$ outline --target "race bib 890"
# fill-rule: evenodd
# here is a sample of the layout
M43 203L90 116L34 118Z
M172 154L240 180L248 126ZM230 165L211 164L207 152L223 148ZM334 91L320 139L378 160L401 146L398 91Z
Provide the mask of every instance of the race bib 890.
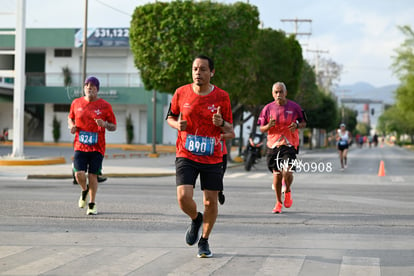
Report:
M97 143L98 141L98 133L92 132L80 131L79 134L79 142L86 145L93 145Z
M185 147L187 150L196 155L201 155L206 156L213 155L214 151L215 142L215 138L199 136L195 135L187 135Z

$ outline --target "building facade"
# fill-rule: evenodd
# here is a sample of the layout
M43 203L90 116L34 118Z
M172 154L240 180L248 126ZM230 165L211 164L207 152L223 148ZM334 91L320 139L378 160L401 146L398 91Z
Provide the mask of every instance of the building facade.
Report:
M67 129L67 118L71 102L74 98L82 96L83 83L82 78L83 59L82 44L83 33L82 29L26 29L26 62L24 134L24 141L36 141L53 142L53 120L60 122L60 142L73 142L73 137ZM109 102L113 107L117 120L117 130L107 136L107 143L127 143L127 124L131 123L133 127L133 144L148 144L153 142L153 116L155 106L156 144L170 144L175 142L176 133L166 127L165 118L171 95L167 93L156 92L156 105L153 101L154 92L145 90L140 78L138 70L134 64L134 59L129 47L129 28L95 28L88 30L88 36L86 60L86 76L95 75L100 81L100 87L99 96ZM12 140L13 112L13 78L4 77L0 76L0 130L8 130ZM8 55L0 55L0 70L9 70L14 68L14 56ZM7 50L14 49L14 35L4 36L0 37L0 50Z

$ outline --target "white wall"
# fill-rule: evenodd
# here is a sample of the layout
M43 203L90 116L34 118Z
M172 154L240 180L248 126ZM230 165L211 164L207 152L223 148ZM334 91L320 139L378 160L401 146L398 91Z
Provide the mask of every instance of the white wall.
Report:
M131 50L122 48L120 49L109 48L105 49L93 48L89 48L87 54L87 61L86 63L87 71L86 75L96 75L101 81L101 86L122 86L126 85L133 86L143 86L138 76L138 70L134 64L134 60ZM78 86L82 83L80 79L82 71L82 49L78 48L72 48L72 57L54 57L54 48L48 48L46 51L45 72L47 77L46 84L48 86L59 86L63 85L63 79L62 68L67 66L72 71L73 86Z
M138 77L138 71L135 66L132 52L126 48L108 48L104 49L100 48L89 48L87 55L87 75L95 75L101 80L101 86L137 86L142 84ZM147 105L113 105L113 109L117 120L117 130L113 132L106 131L106 139L107 143L126 143L126 118L130 113L134 126L134 136L133 143L147 144ZM83 82L80 80L82 69L82 48L72 48L72 57L54 57L54 48L48 48L46 51L45 72L47 77L46 86L59 86L63 85L63 79L62 68L66 66L72 71L73 82L72 86L78 86ZM73 142L73 137L67 128L67 119L68 113L65 112L53 113L53 104L46 104L45 109L44 132L44 141L49 142L53 142L52 127L54 113L61 122L61 142ZM131 77L132 74L133 79L125 79Z
M169 126L166 120L164 120L163 125L163 140L162 142L163 144L172 145L176 143L177 135L177 130ZM163 118L166 118L169 108L170 103L172 98L172 95L168 95L168 103L163 109Z
M46 85L47 86L63 86L64 83L63 80L62 68L67 66L74 73L80 73L79 69L81 68L81 64L79 63L82 52L77 49L72 49L72 57L54 57L54 48L47 48L45 54L46 54L45 61Z

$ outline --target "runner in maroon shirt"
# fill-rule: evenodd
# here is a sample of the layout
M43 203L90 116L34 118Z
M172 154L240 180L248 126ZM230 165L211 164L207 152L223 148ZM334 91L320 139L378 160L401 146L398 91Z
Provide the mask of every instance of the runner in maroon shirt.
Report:
M306 126L306 117L301 107L296 103L286 98L287 92L285 84L281 82L276 82L272 88L272 93L274 101L266 105L261 112L259 117L258 124L262 133L267 132L267 149L268 147L267 161L269 170L273 172L273 184L276 194L276 203L272 213L282 213L282 180L284 180L286 187L284 202L285 208L290 208L292 204L291 191L290 187L293 181L293 171L295 170L296 154L298 150L299 142L299 138L298 129Z
M176 146L176 173L177 199L181 210L191 218L192 222L186 233L186 243L193 246L198 240L198 257L203 258L212 256L208 243L208 239L217 217L218 211L218 192L223 190L223 173L221 133L234 133L231 105L228 93L214 85L210 84L210 79L215 73L213 61L209 57L199 56L193 60L192 71L193 83L178 88L173 96L167 118L168 124L178 130ZM198 175L200 175L201 190L203 191L204 215L197 211L197 205L193 198L195 185ZM202 235L200 239L200 231L202 227Z

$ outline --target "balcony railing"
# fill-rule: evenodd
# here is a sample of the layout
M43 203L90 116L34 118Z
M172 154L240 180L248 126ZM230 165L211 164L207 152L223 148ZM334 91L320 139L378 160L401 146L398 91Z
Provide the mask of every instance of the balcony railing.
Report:
M143 84L138 73L89 73L88 76L92 75L98 78L100 82L100 86L105 87L142 87ZM65 86L64 81L64 76L60 73L35 73L31 72L26 74L26 86ZM73 73L71 76L71 86L79 87L83 86L83 81L81 81L81 74ZM5 87L13 87L14 79L12 78L0 78L0 86Z

